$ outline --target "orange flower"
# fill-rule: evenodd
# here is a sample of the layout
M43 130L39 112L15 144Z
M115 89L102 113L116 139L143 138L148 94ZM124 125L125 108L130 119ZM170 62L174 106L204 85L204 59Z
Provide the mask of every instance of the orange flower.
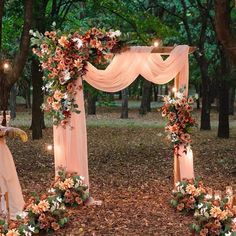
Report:
M79 59L75 60L74 59L74 64L73 65L78 68L81 68L82 66L82 61Z
M43 222L43 220L44 222L46 218L45 214L42 213L39 217L39 221Z
M64 95L61 91L57 90L53 93L55 94L53 95L56 100L59 101L64 97Z
M6 234L6 236L20 236L20 235L17 229L11 229L13 230L9 230Z
M212 207L210 211L210 215L215 218L219 218L217 217L222 213L222 209L221 211L220 207L215 206L213 207Z
M61 36L61 37L58 41L58 42L61 46L65 47L69 42L67 39L67 36Z
M67 186L67 188L72 188L74 186L74 182L72 178L67 178L64 182L65 186Z
M76 197L75 200L78 205L82 204L83 202L80 197Z
M51 227L52 227L54 231L56 231L60 229L60 225L55 222L53 222L52 224L51 222Z
M177 209L178 211L182 211L184 209L184 205L185 204L182 203L178 204Z
M189 97L188 100L189 105L190 104L194 103L194 101L192 97Z
M52 97L48 97L47 99L47 103L50 104L53 102L53 98Z
M196 191L196 189L194 185L190 184L186 187L186 192L189 194L194 195L194 194Z
M199 236L207 236L208 232L208 230L209 229L205 228L201 230L199 234Z
M180 137L182 141L187 143L191 142L190 135L187 133L183 133L183 135L182 133Z
M61 108L61 104L58 102L53 102L52 104L52 108L55 110L59 110Z
M49 202L47 200L43 200L39 202L38 206L42 212L46 212L50 207Z
M174 133L178 132L179 128L177 124L173 124L175 125L169 127L169 130L172 132L176 132Z

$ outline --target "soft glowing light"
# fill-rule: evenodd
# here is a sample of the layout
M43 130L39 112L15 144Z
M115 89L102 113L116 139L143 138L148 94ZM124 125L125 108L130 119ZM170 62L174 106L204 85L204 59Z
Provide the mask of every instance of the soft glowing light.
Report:
M4 62L3 67L6 71L7 70L11 67L10 66L8 62Z
M157 41L154 41L154 47L158 47L159 45L159 41L155 40Z
M47 149L48 151L52 151L53 147L50 143L48 146L47 144Z
M175 87L173 87L172 90L173 93L176 93L177 92L177 88Z

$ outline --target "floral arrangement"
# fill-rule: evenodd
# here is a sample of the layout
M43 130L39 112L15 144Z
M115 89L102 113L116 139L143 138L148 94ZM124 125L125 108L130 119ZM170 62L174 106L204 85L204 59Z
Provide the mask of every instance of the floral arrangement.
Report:
M83 183L84 179L84 177L80 176L75 173L65 173L63 169L58 171L58 175L55 180L52 184L50 190L49 188L49 192L53 195L59 196L65 204L67 206L76 206L81 205L88 199L89 195L88 191L88 186Z
M176 183L176 192L175 190L173 191L174 199L171 200L171 204L178 210L176 211L187 211L185 212L193 211L195 210L199 203L203 201L206 191L202 181L197 179L192 179L188 180L184 180Z
M162 116L167 118L168 122L165 128L165 131L168 132L168 140L169 138L173 144L177 145L183 144L186 146L190 144L191 142L190 132L192 127L196 126L196 120L193 118L191 113L193 109L191 105L195 102L193 97L188 98L183 95L183 91L180 91L175 93L175 97L169 96L165 96L164 99L164 104L161 109L162 111Z
M40 197L35 195L29 199L25 206L25 210L22 215L17 217L17 221L15 222L7 223L3 220L0 221L0 235L5 236L19 236L23 235L30 236L35 234L51 232L57 231L63 227L67 224L69 220L66 214L66 206L78 206L83 204L89 196L87 190L87 186L83 182L83 177L82 177L75 173L71 173L67 172L63 169L58 170L58 176L56 180L52 183L52 187L48 190L48 194L45 194Z
M202 181L198 179L194 180L185 180L181 181L176 184L176 190L172 192L174 197L171 201L172 206L179 212L185 212L192 213L195 218L197 222L191 225L191 229L196 235L205 236L219 235L222 236L236 236L236 213L232 210L227 197L221 200L208 194L207 188L205 188Z
M209 202L209 201L201 203L198 205L194 215L198 222L197 224L192 224L192 229L195 233L200 235L201 236L216 235L235 236L236 234L236 216L233 212L229 205L224 201L216 200L214 200Z
M55 125L62 124L64 127L68 122L72 112L78 113L80 112L77 104L75 100L76 91L83 88L76 86L76 80L85 74L87 61L98 64L102 64L107 63L108 60L112 58L112 51L118 48L118 38L121 34L120 31L112 31L106 32L97 28L93 28L84 34L80 34L79 32L75 32L72 34L66 34L58 30L56 30L49 32L47 31L43 34L36 32L30 32L33 36L31 40L33 45L38 47L33 48L33 53L38 56L45 76L43 77L44 83L43 90L45 94L45 101L41 108L52 116Z

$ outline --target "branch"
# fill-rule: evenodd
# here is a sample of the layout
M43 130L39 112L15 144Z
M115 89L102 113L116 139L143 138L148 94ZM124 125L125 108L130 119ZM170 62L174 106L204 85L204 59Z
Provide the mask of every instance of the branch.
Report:
M32 18L33 4L33 0L25 0L24 5L24 22L23 29L22 31L20 44L19 51L16 55L13 62L12 70L10 74L11 79L10 84L14 84L14 82L18 79L22 72L27 58L30 44L30 38L29 31L31 28Z

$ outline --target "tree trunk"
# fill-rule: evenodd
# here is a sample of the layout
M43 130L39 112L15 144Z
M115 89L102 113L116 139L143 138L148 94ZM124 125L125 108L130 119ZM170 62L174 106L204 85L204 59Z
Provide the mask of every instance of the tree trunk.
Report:
M153 87L154 91L154 101L157 102L158 100L158 85L154 85Z
M229 88L227 80L223 78L224 79L221 79L219 86L219 118L218 133L218 137L223 138L229 138Z
M201 63L200 62L200 67L202 83L202 100L201 119L201 124L200 129L203 130L209 130L211 129L210 120L210 112L211 108L210 97L210 80L208 76L208 67L203 59Z
M42 89L41 89L43 85L42 77L42 73L43 72L39 71L40 67L39 62L37 59L33 58L32 60L31 71L32 81L33 89L33 93L32 112L32 121L31 125L32 131L32 136L33 140L40 139L42 138L43 119L43 113L40 107L42 107L41 106L43 102Z
M229 138L229 81L230 67L229 62L226 57L226 55L222 49L221 51L221 72L219 86L219 118L218 133L218 137L223 138Z
M11 114L10 112L11 119L15 119L16 117L16 100L17 92L17 88L16 84L14 84L11 89L10 94L10 108Z
M145 115L149 110L150 112L150 99L151 101L150 97L151 97L150 95L152 83L146 80L144 80L143 83L142 91L142 95L141 104L139 112L141 115Z
M25 94L26 104L26 108L31 108L31 87L30 89L31 82L30 81L28 82L27 80L25 88Z
M229 0L215 0L215 23L218 40L222 43L226 52L231 58L235 66L236 64L236 38L234 34L234 32L231 28L231 22L230 15L231 11L230 8L231 8Z
M8 125L7 124L6 121L6 113L5 111L8 110L8 102L10 95L11 86L7 83L6 76L3 72L1 73L0 74L0 110L2 110L3 112L3 119L1 124L4 126Z
M128 119L128 96L129 98L128 94L129 94L128 88L126 88L121 91L122 93L122 102L121 117L123 119Z
M91 94L93 93L88 92L88 98L87 96L88 106L88 115L96 115L96 107L97 95Z
M235 95L235 87L231 87L229 91L229 115L234 115L234 109Z

